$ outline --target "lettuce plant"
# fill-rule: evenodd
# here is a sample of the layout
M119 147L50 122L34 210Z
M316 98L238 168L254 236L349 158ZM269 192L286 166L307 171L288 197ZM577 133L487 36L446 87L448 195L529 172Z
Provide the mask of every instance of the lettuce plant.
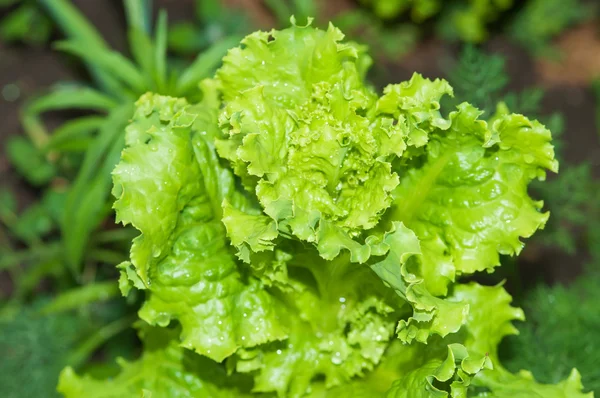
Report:
M343 34L332 25L325 31L295 24L286 30L254 33L229 52L214 77L200 83L205 94L200 103L149 93L140 97L125 136L126 146L112 175L117 220L141 231L132 243L129 261L120 264L120 289L126 296L133 289L145 291L139 331L146 348L138 362L122 363L123 373L107 381L78 376L71 367L63 370L58 389L68 397L117 397L153 393L157 396L256 396L519 397L585 397L576 369L559 385L539 385L528 372L509 373L498 360L498 345L504 336L517 333L511 322L525 318L521 310L510 305L511 298L501 285L489 286L463 282L463 277L481 271L493 272L502 255L516 255L523 246L521 238L529 237L549 219L541 204L527 194L528 183L558 169L549 132L541 123L508 112L502 105L489 121L480 120L481 112L467 102L447 111L440 108L440 98L453 93L447 81L426 79L416 73L409 81L388 86L380 96L363 78L371 62L363 47L343 41Z

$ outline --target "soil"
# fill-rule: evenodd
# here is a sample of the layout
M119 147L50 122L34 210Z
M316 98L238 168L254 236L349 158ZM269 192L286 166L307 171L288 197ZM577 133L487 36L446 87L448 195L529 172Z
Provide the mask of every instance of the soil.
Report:
M566 117L566 160L570 163L578 163L586 159L594 161L596 175L600 176L600 150L596 120L596 100L589 86L590 80L600 74L600 40L592 23L565 33L556 41L565 54L561 63L552 63L546 60L535 60L525 51L502 36L492 38L486 45L488 49L505 55L511 80L511 87L518 90L534 85L543 85L547 92L543 106L545 114L560 110ZM18 99L9 102L0 95L0 187L9 186L17 192L22 203L29 202L37 193L22 183L9 166L3 151L7 136L20 133L19 110L26 98L43 91L57 81L86 79L85 73L62 54L53 51L50 46L33 47L0 43L0 90L10 83L17 84L21 91ZM427 39L413 51L398 62L386 62L385 67L376 84L381 85L385 82L396 82L409 78L414 71L418 71L429 77L444 77L449 67L456 58L459 48L436 39ZM567 256L548 249L532 248L524 253L522 265L528 281L542 276L548 282L568 282L580 272L582 262L586 260L584 252L571 256ZM93 1L85 0L72 1L98 29L109 44L120 51L126 51L125 22L121 2L116 0ZM258 0L226 0L230 5L245 9L261 28L267 28L273 25L273 19ZM191 18L194 14L194 0L156 0L155 7L167 9L171 21ZM334 14L336 9L351 7L350 0L327 1L327 14ZM49 123L60 120L65 116L51 114L48 119ZM0 274L0 291L3 278ZM61 35L56 32L54 39Z

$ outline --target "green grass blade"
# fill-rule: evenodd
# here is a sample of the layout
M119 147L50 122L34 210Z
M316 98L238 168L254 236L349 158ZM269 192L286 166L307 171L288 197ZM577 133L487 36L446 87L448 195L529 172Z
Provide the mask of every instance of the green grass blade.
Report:
M113 99L93 89L79 86L58 86L49 93L28 102L24 107L21 116L21 121L26 134L29 136L36 147L40 148L47 144L49 139L47 131L40 119L40 114L48 111L68 109L80 109L102 111L108 111L114 108L118 104Z
M146 81L146 87L155 91L157 90L154 74L156 69L155 64L155 45L150 37L151 31L151 12L152 14L151 0L125 0L124 2L127 18L129 47L133 57L136 62Z
M42 259L46 260L51 257L58 256L61 254L61 246L57 243L51 243L42 246L38 246L27 250L7 253L0 257L0 271L21 265L26 262L30 262L38 259Z
M100 116L85 116L67 122L55 130L44 148L46 151L57 150L61 148L65 144L83 138L87 138L90 134L99 129L106 119Z
M154 59L156 68L155 77L156 85L159 93L164 93L167 77L166 75L167 71L167 40L168 36L167 13L163 10L161 10L158 16L155 39L155 54Z
M307 18L314 18L318 17L318 11L317 2L314 0L294 0L295 10L294 14L298 22L301 24L307 23Z
M68 38L83 43L87 51L93 52L94 49L103 49L108 47L105 41L92 24L67 0L39 0L40 4L46 9L54 21ZM120 95L120 89L114 78L109 74L104 71L98 69L92 65L88 65L90 72L98 84L104 91L109 92L115 95Z
M24 112L34 114L39 114L46 111L66 109L80 109L104 111L109 111L119 104L108 96L98 91L91 88L80 86L58 86L49 93L41 97L36 98L27 104Z
M128 32L128 38L132 55L144 77L146 82L146 86L149 88L155 89L154 85L155 83L153 78L155 69L154 57L155 51L155 46L151 39L146 33L135 27L131 27Z
M63 154L70 153L77 153L86 152L90 146L94 144L94 137L75 137L71 139L64 141L60 142L53 146L52 151L56 151Z
M111 338L129 328L137 318L137 316L128 316L112 322L102 327L85 340L78 348L74 350L67 360L67 363L72 366L76 367L82 364L102 345Z
M61 29L67 37L85 43L88 49L95 48L106 48L107 44L91 23L67 0L38 0L49 13L55 22Z
M32 293L39 287L42 280L43 279L50 276L55 279L60 277L65 274L66 270L60 254L61 245L56 244L56 253L53 258L40 256L36 261L31 263L26 272L21 275L21 277L16 280L15 293L14 295L18 297L25 297Z
M105 301L120 295L118 284L111 280L107 282L95 283L89 284L62 292L49 303L40 309L40 314L54 314L67 311L81 307L94 302Z
M191 90L196 88L201 80L210 76L213 72L220 64L222 59L229 49L239 44L240 38L235 36L229 36L216 43L197 57L193 63L182 73L177 82L176 92L178 96L185 96Z
M65 213L61 225L66 257L71 270L77 275L82 258L87 247L89 235L97 228L98 224L105 215L106 203L110 191L111 181L111 172L118 160L124 144L124 130L133 112L133 103L115 109L108 117L103 125L95 142L86 153L83 164L67 197L66 208L70 210Z
M127 25L132 29L137 29L146 34L149 35L151 31L151 24L152 4L152 0L124 0L124 3L127 20Z
M289 20L292 15L292 11L288 5L286 4L284 0L264 0L265 5L269 8L274 15L277 20L278 25L285 26L289 24Z
M147 89L145 80L143 76L133 63L121 54L115 51L97 48L92 51L85 47L85 43L73 41L58 42L55 48L76 55L97 69L102 71L112 76L131 88L139 94L141 94Z

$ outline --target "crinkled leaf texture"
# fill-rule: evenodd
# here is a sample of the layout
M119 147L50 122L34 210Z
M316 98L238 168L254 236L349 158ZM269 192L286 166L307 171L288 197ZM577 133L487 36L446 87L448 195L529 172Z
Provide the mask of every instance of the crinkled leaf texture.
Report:
M518 333L517 329L512 325L512 320L524 320L524 315L521 309L510 306L511 296L500 286L482 286L475 283L471 283L467 285L457 285L450 299L467 302L471 307L468 319L464 329L459 333L466 348L474 355L488 355L494 365L494 369L486 369L478 373L472 381L473 393L468 396L506 398L512 397L523 398L529 397L534 398L592 398L594 393L583 393L580 374L574 369L569 377L556 385L547 385L536 382L530 372L522 371L517 374L512 374L503 368L498 358L498 345L505 336Z
M402 340L426 342L431 334L456 333L468 313L468 306L443 300L456 276L491 269L499 263L499 254L517 254L523 246L519 238L528 237L545 224L549 214L541 212L542 203L529 198L527 187L534 178L544 179L546 170L557 170L550 133L544 126L523 116L498 112L490 122L478 119L482 112L464 102L445 119L439 109L443 95L452 95L452 88L443 80L432 81L416 74L407 82L388 86L380 98L362 79L368 59L357 45L342 43L343 34L331 26L325 31L299 25L282 31L260 32L244 38L243 46L230 50L215 78L223 103L218 120L225 137L217 140L217 150L260 203L263 214L244 214L226 207L224 223L240 258L250 263L250 252L272 251L279 236L314 243L323 259L331 260L347 249L353 262L366 263L414 309L413 316L401 322L398 331ZM414 256L397 256L410 250Z
M141 233L132 244L130 260L120 265L123 294L134 288L148 292L139 316L149 324L165 327L175 320L180 324L179 344L224 365L232 375L247 374L252 378L251 392L284 397L327 396L451 397L516 395L530 389L551 398L583 396L576 375L557 386L540 385L526 374L511 375L497 362L496 347L503 337L515 331L510 321L522 318L522 312L510 306L510 298L503 288L456 284L456 277L496 267L500 254L518 254L521 241L543 226L548 216L526 192L529 182L556 168L549 130L533 120L499 111L489 122L479 120L480 112L465 102L445 117L440 110L440 98L453 92L444 80L431 81L416 74L409 81L387 87L380 98L363 80L369 60L359 45L342 43L343 34L331 25L326 31L295 25L286 30L254 33L229 52L214 79L201 82L206 97L201 104L150 94L142 97L126 134L127 146L114 173L115 208L120 222L133 224Z
M258 279L247 276L239 267L225 237L225 229L221 221L221 201L226 198L243 206L244 198L235 192L231 174L220 166L212 148L211 139L216 132L215 111L202 104L191 108L184 100L148 94L139 99L135 114L126 134L126 146L119 163L113 172L114 182L115 207L119 221L132 224L142 232L133 242L130 263L122 264L122 286L127 290L127 280L149 291L148 297L140 311L140 317L151 324L165 326L174 318L182 325L182 345L220 362L241 347L248 347L286 337L285 328L278 319L278 307Z
M174 319L181 324L181 344L218 362L230 356L229 367L256 375L255 391L272 391L299 396L305 392L314 376L323 375L328 385L340 384L372 368L379 362L399 317L402 302L368 267L352 264L345 255L329 263L297 242L283 242L280 249L262 253L248 252L251 268L238 259L225 234L225 225L236 222L249 233L246 237L255 249L262 244L261 236L270 232L252 221L253 217L260 219L260 208L242 191L236 190L233 175L220 165L211 141L218 134L215 109L205 104L189 105L182 100L148 94L139 100L137 111L127 131L127 146L114 173L115 208L120 221L132 224L143 233L133 241L130 261L120 265L122 290L126 294L132 287L149 291L139 316L152 325L166 326Z
M377 95L364 82L364 73L370 61L360 46L341 42L343 34L332 26L323 31L309 27L294 26L281 31L259 32L246 37L240 47L230 50L216 76L224 105L218 120L227 138L216 141L219 154L230 161L236 174L241 177L247 189L255 193L266 215L272 219L277 231L315 244L325 259L333 259L343 249L350 250L353 261L365 262L371 253L371 244L352 240L377 224L382 213L391 205L391 192L398 184L398 175L393 172L389 159L394 155L401 155L405 147L403 126L394 124L392 118L378 115L376 108ZM263 240L273 240L276 236L273 229ZM237 223L227 229L234 235Z

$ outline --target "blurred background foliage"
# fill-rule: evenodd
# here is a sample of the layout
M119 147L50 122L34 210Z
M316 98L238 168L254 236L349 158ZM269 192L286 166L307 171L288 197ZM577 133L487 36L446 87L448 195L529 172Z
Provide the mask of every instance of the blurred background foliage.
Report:
M414 70L450 80L458 99L477 104L489 118L499 104L542 121L553 131L561 172L532 188L552 215L545 229L529 240L520 259L508 259L494 278L482 274L478 279L495 284L505 277L517 303L523 306L530 322L519 326L522 335L506 339L502 351L511 371L528 367L541 382L555 382L567 376L571 368L577 364L587 388L600 393L600 345L600 222L600 35L597 2L582 0L340 0L324 2L316 0L198 0L170 1L132 0L96 2L60 0L0 0L0 82L3 123L0 133L0 335L0 384L6 397L52 396L59 370L67 363L99 375L109 375L116 370L109 365L116 356L135 357L140 345L131 327L140 301L134 294L126 301L118 297L116 264L126 258L133 230L115 226L110 197L110 173L123 146L122 133L138 96L148 90L198 100L202 94L195 83L213 72L225 51L251 30L288 26L292 14L300 24L311 18L321 27L331 21L352 39L370 46L375 57L371 80L379 86L408 77ZM444 109L458 104L450 98Z

